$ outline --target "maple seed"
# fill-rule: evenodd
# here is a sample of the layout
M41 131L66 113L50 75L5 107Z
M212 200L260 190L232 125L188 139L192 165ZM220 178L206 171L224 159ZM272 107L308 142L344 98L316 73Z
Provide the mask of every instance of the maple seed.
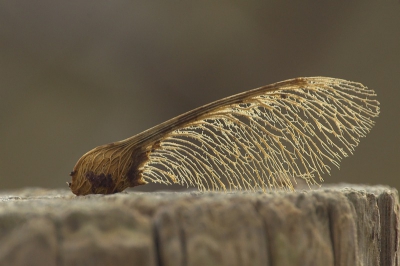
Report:
M301 178L310 186L323 182L322 174L329 174L332 165L338 167L341 160L353 152L361 137L365 137L374 125L372 118L379 116L379 102L375 99L376 93L359 83L338 79L322 77L310 77L287 80L248 91L219 100L192 110L127 139L97 147L83 155L78 161L70 174L72 181L68 183L71 190L76 195L117 193L127 188L154 182L168 184L175 183L188 186L195 186L202 190L230 190L243 189L258 190L281 189L293 191L296 178Z

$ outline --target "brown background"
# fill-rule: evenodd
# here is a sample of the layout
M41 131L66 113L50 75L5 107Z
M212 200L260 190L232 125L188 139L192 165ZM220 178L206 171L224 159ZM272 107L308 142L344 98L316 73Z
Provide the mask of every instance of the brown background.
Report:
M30 186L51 187L64 187L74 164L83 153L96 146L126 138L188 110L229 95L285 79L303 76L330 76L361 82L377 91L381 105L381 115L372 131L356 150L355 155L342 161L340 172L334 169L325 182L341 182L383 184L400 187L399 171L400 46L400 1L394 1L143 1L77 1L27 1L1 1L0 9L0 189ZM147 185L147 190L169 188L164 186Z

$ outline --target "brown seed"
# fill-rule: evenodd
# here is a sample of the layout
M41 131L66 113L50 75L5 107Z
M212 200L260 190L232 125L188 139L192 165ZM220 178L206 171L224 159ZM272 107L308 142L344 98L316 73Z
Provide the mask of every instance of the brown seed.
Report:
M72 179L70 189L77 195L96 193L108 194L122 191L127 188L154 182L167 184L176 183L189 186L197 186L200 190L237 189L283 189L292 190L297 177L303 179L310 186L323 181L321 174L329 173L331 165L338 166L341 159L351 153L358 144L360 138L365 136L374 125L373 118L379 115L379 103L375 98L375 92L358 83L339 79L319 77L293 79L272 84L231 96L203 106L183 114L127 139L94 148L79 159L71 173Z

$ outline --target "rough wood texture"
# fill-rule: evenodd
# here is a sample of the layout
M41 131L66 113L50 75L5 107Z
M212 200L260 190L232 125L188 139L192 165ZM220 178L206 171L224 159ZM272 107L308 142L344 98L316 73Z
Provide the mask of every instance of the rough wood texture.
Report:
M129 192L106 196L96 195L77 197L64 190L58 191L30 189L0 193L0 265L212 265L325 265L383 265L399 265L399 207L397 190L383 186L367 186L341 185L313 191L290 193L264 193L241 192L230 193L168 192L146 193Z

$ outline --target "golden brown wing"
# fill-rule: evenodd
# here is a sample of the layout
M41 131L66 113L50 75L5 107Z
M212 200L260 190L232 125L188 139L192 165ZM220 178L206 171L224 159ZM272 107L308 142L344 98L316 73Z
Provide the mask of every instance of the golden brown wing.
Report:
M375 93L358 83L333 78L315 77L293 79L269 85L228 97L188 112L125 140L98 147L87 153L78 161L72 173L71 190L78 195L93 193L114 193L130 187L144 184L149 181L168 184L177 183L184 185L197 186L200 190L231 189L268 189L279 188L293 190L293 181L297 178L302 178L310 185L323 181L321 174L329 173L331 164L338 167L341 159L350 154L375 123L370 119L379 115L379 102L374 99Z

